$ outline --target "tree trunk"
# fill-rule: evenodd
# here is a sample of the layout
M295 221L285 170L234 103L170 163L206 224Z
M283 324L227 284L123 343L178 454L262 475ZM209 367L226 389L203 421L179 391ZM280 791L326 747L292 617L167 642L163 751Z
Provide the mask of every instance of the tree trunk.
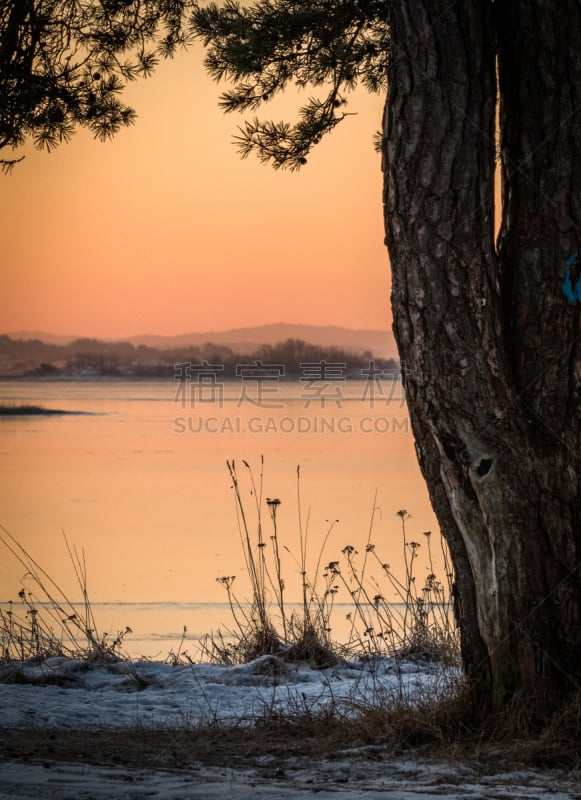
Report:
M466 672L478 685L484 702L498 706L515 695L564 696L579 686L581 675L581 524L579 493L580 302L573 303L563 289L568 273L574 293L581 259L581 184L579 8L568 0L569 13L549 0L504 0L496 17L493 4L475 0L399 0L391 5L392 55L384 132L385 220L393 277L394 333L407 370L406 392L420 465L455 566L463 656ZM494 199L497 42L499 54L503 187L501 248L497 253L494 238Z

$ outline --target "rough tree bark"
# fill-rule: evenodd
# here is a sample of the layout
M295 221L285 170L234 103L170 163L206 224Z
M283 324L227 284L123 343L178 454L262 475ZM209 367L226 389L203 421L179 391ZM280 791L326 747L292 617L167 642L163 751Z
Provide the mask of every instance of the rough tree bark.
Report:
M581 559L580 468L581 302L573 303L562 287L568 276L575 291L581 250L581 11L576 0L505 0L500 4L471 0L398 0L391 5L392 57L384 127L385 219L393 279L394 332L406 371L406 392L420 465L455 565L464 663L486 702L499 706L519 693L553 699L579 687L581 676ZM499 77L503 194L501 244L496 248L494 229L495 202L497 63Z

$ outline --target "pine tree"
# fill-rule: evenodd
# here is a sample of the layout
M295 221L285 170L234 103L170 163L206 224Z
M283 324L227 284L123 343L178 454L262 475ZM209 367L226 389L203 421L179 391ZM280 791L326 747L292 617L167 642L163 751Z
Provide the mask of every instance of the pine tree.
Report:
M392 301L395 337L407 369L406 394L420 464L441 527L453 555L464 666L485 706L499 706L518 696L542 706L579 690L581 671L581 508L580 502L581 265L581 7L576 0L461 0L260 0L248 6L230 0L195 10L194 27L206 46L209 74L232 85L220 98L224 110L254 110L291 84L313 92L293 123L249 120L238 133L241 155L252 153L275 167L300 168L321 137L347 118L351 90L358 84L388 94L380 146L383 154L385 225L393 278ZM503 201L495 206L495 178L500 169ZM501 236L495 241L495 215L501 221Z

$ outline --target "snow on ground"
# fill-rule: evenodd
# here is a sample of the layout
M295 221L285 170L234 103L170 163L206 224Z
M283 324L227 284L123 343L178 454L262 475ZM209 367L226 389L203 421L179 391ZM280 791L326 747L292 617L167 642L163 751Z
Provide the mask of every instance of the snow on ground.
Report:
M148 727L182 727L211 721L230 725L249 722L274 712L316 711L332 703L346 710L375 702L381 697L408 701L444 687L453 677L439 665L431 663L402 663L389 659L345 662L331 668L316 670L302 664L290 664L272 656L263 656L248 664L233 666L206 664L178 666L154 662L117 662L99 665L75 659L51 658L39 664L28 664L21 670L28 683L0 684L0 727L11 728L35 727L72 729L139 726Z
M331 702L347 711L357 706L372 704L380 694L412 702L425 692L444 687L448 672L434 665L414 663L400 664L392 660L352 661L322 671L286 663L272 657L264 657L244 666L197 665L179 666L150 662L122 662L100 665L58 657L22 668L27 683L0 683L0 728L9 729L82 729L167 726L182 729L197 722L213 720L228 724L243 724L274 710L291 711L320 708ZM72 763L38 758L27 762L13 757L0 762L0 800L144 800L252 800L265 797L274 800L302 800L315 797L319 800L482 800L580 800L581 786L579 774L530 770L508 773L487 773L475 765L385 758L378 749L338 753L335 758L260 755L249 762L209 764L194 760L183 769L145 769Z
M24 764L12 761L0 764L0 800L45 800L175 800L253 800L257 798L273 800L304 800L315 797L321 800L486 800L578 800L580 788L579 777L556 771L543 772L530 770L489 774L467 765L421 762L407 760L361 761L354 752L353 757L334 759L288 759L246 769L233 769L228 766L212 767L192 763L191 768L177 771L135 769L45 762Z

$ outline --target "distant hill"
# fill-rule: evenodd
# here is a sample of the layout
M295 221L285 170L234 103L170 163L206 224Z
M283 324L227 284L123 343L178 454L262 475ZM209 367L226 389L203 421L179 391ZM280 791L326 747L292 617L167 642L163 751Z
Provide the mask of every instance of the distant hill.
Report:
M125 341L137 346L141 345L162 350L170 350L192 346L201 346L210 342L228 347L235 352L242 354L254 353L260 346L268 344L273 345L291 338L299 339L324 347L338 347L354 353L369 351L375 356L381 358L398 358L392 331L351 329L335 326L296 325L287 323L277 323L268 325L238 328L222 331L193 332L174 336L142 335L128 337L122 340L100 340L104 341ZM57 335L39 331L19 331L3 334L13 340L35 340L54 345L66 345L82 337Z
M398 360L389 355L390 334L379 331L358 331L335 327L297 326L281 324L219 332L195 333L175 337L143 336L121 341L60 337L58 343L47 341L52 336L39 332L22 332L0 336L0 377L93 377L104 376L133 378L174 376L175 364L208 362L219 365L223 378L237 377L240 364L261 363L284 366L286 378L300 374L304 363L319 363L333 361L344 365L345 377L358 379L372 358L381 369L398 370Z

